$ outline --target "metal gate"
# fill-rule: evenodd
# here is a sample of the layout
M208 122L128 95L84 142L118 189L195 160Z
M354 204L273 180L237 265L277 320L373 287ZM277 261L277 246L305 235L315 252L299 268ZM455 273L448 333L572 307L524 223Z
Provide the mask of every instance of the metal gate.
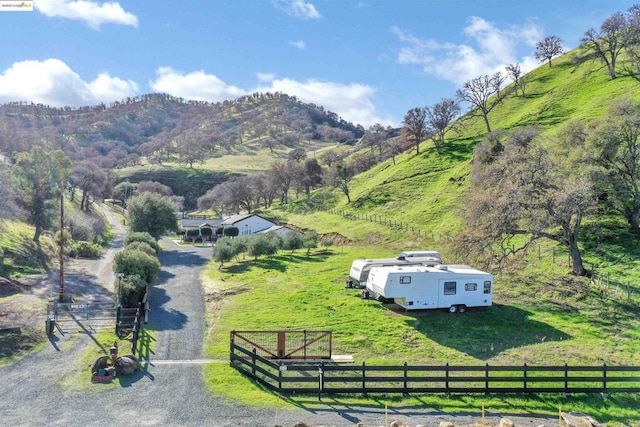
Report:
M252 349L256 354L269 359L297 359L302 360L331 359L332 351L332 335L331 331L305 331L282 330L280 331L231 331L231 346L235 345L247 349Z
M69 333L78 332L83 332L87 333L106 328L114 328L116 319L116 308L113 301L107 301L105 302L90 302L62 303L54 302L48 309L48 313L47 317L50 318L52 312L55 325L61 332Z

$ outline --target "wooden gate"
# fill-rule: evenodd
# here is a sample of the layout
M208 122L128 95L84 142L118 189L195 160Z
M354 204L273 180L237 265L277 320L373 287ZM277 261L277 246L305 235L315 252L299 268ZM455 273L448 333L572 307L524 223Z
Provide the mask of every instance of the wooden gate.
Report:
M304 360L331 359L332 353L332 333L329 331L286 331L231 331L231 345L235 344L246 349L255 349L255 353L267 359L291 359Z
M112 328L115 326L116 312L116 308L113 301L104 301L102 302L88 302L64 303L54 302L48 309L48 317L50 317L52 312L56 327L62 332L70 333L73 332L92 332L99 329Z

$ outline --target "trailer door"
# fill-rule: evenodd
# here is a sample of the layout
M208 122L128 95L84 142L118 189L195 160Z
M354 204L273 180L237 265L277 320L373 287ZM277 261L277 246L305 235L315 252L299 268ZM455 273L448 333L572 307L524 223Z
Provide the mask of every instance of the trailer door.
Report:
M441 279L438 286L439 292L439 299L438 308L448 308L452 305L460 304L460 283L454 279Z

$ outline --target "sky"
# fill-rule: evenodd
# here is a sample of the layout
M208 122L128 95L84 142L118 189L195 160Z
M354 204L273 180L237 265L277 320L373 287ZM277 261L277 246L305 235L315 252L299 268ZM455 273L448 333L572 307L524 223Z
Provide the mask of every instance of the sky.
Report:
M105 2L98 0L0 0L0 103L26 101L54 106L77 106L105 104L142 94L161 92L182 98L218 102L257 92L282 92L324 107L351 122L368 127L375 123L398 127L409 108L431 106L445 98L453 98L457 89L466 81L480 75L503 71L506 64L518 63L527 71L540 65L534 58L535 44L547 36L559 36L566 51L577 47L584 32L616 12L624 12L635 3L630 0L215 0L126 0Z

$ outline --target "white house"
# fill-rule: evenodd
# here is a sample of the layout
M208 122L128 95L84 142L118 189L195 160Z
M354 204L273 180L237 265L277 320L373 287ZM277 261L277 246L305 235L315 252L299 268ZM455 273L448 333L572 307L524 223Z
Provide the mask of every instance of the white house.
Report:
M249 214L245 215L234 215L227 218L222 221L221 226L225 228L230 227L237 227L239 231L239 236L248 235L252 235L268 229L276 225L272 222L255 214Z
M267 229L261 231L258 233L264 233L273 232L281 238L283 239L290 233L299 233L299 232L291 228L281 225L275 225Z

